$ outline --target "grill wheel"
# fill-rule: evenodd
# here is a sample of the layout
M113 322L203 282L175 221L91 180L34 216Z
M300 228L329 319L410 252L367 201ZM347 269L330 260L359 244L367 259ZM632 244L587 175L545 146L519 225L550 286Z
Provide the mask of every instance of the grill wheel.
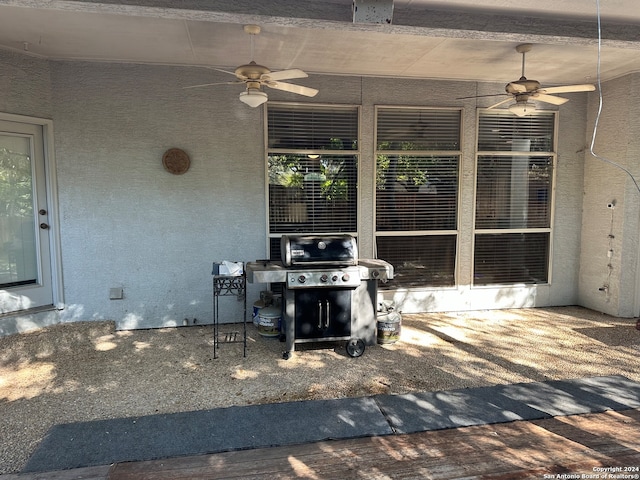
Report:
M365 342L361 339L351 339L347 342L346 346L346 350L349 355L354 358L359 357L364 353L365 349Z

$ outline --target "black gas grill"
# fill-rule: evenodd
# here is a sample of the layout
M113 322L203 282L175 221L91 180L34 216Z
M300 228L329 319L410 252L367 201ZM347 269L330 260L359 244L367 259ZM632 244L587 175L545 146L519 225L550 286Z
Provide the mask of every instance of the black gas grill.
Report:
M319 236L284 236L281 240L281 250L282 262L259 261L247 263L247 279L253 283L282 283L284 296L282 333L286 342L286 350L282 357L288 360L297 343L347 340L347 353L355 358L363 354L366 345L376 344L377 282L393 278L393 267L385 261L374 259L359 259L356 239L349 235Z
M296 266L314 266L318 267L345 266L356 265L358 260L358 251L355 238L349 235L340 235L319 237L309 236L291 236L285 235L281 237L281 256L283 265L287 267Z

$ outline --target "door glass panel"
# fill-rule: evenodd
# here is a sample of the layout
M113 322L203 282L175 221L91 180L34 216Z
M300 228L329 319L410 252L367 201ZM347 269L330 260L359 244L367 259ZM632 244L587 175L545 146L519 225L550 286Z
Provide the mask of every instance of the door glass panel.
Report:
M6 288L14 286L34 284L38 283L37 250L35 231L35 219L33 191L33 175L30 137L11 135L0 135L0 288Z

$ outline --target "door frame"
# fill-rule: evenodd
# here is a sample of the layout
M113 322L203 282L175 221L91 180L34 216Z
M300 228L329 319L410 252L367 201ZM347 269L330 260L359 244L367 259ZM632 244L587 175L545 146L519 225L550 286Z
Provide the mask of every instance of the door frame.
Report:
M60 310L64 308L64 300L62 266L62 260L60 238L57 181L57 173L54 144L53 129L53 121L48 119L0 112L0 120L10 122L21 123L40 126L42 130L44 153L44 166L46 195L48 215L48 223L50 227L49 241L51 272L52 301L54 309ZM20 312L4 314L10 316ZM33 310L42 310L42 307L37 307Z

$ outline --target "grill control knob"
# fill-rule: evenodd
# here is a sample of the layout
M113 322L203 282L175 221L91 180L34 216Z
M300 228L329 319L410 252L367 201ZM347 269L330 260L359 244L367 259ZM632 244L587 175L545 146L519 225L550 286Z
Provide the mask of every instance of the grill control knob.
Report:
M306 277L304 275L300 275L298 278L298 282L302 284L306 282Z
M338 280L338 276L334 274L332 277L332 281L335 282Z
M377 278L380 276L380 272L377 270L373 270L371 273L372 278L376 279Z
M350 277L348 273L344 273L342 277L342 281L347 282L349 281Z
M322 276L321 274L320 280L321 282L326 283L328 280L328 275L324 274Z

